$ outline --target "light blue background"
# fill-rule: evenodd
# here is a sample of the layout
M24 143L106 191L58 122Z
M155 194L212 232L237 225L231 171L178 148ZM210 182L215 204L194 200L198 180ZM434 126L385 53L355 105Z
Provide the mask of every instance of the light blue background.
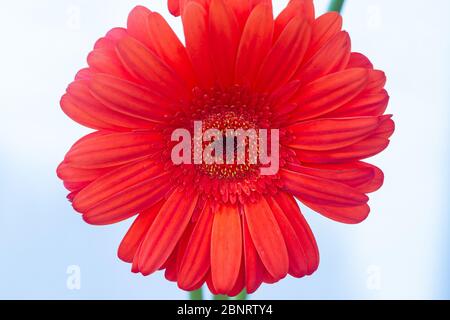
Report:
M164 280L161 274L145 278L130 273L130 266L117 260L116 251L129 223L105 227L93 227L84 223L65 200L66 192L55 176L55 168L73 142L88 131L68 119L59 109L59 99L77 70L85 65L85 58L96 40L111 27L124 25L128 13L138 2L121 0L19 0L0 2L0 292L0 298L52 299L108 299L113 298L136 299L175 299L187 297L175 285ZM390 148L372 161L383 169L386 175L386 185L371 198L372 214L366 222L357 226L340 225L309 211L305 213L316 235L321 251L321 267L313 277L301 280L289 279L275 285L262 287L252 298L259 299L339 299L450 298L449 279L449 163L449 108L450 2L445 0L348 0L344 11L345 28L351 33L354 49L367 54L378 68L385 70L389 78L388 89L392 98L389 111L395 114L397 130ZM68 290L66 268L77 264L81 269L81 290ZM163 13L180 32L180 21L168 16L164 0L147 0L139 3ZM323 12L328 1L316 0L317 10ZM276 0L277 11L288 2Z

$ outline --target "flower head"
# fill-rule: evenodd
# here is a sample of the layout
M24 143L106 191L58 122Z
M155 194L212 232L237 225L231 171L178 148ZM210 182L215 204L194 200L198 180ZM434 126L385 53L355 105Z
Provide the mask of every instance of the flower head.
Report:
M186 43L181 42L161 15L139 6L130 13L127 28L114 28L97 42L88 57L89 67L80 71L61 100L63 111L75 121L96 131L75 143L58 169L75 210L82 213L84 221L94 225L113 224L137 216L119 248L119 258L132 264L133 272L149 275L159 270L165 269L167 279L174 281L184 290L195 290L206 282L213 293L234 296L245 288L251 294L263 283L274 283L290 275L299 278L313 274L319 266L319 254L315 239L295 199L322 215L343 223L360 223L369 215L368 194L380 188L384 180L381 169L361 161L384 151L395 128L390 115L384 115L390 97L384 89L386 78L363 54L352 52L348 33L342 30L342 19L338 13L328 13L315 19L313 0L292 0L279 16L274 19L271 0L169 0L169 9L175 15L181 15ZM198 162L173 162L173 154L177 144L172 133L181 128L201 140L192 142L188 161L197 151L201 156L207 146L204 138L209 129L216 133L215 145L226 146L230 130L280 131L267 144L279 139L277 170L271 174L261 174L269 164L261 160L261 144L253 157L244 152L240 162L207 162L204 157ZM235 145L226 153L239 159L239 149ZM249 141L244 138L242 147L249 147Z

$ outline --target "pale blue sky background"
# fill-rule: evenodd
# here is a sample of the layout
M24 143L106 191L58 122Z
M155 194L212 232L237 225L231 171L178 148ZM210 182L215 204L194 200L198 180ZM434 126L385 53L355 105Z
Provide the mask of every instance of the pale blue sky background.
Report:
M118 0L19 0L0 2L0 31L1 39L0 64L0 298L108 299L113 298L136 299L166 299L187 297L175 285L164 280L161 274L145 278L131 274L129 266L116 259L116 249L130 223L105 227L93 227L84 223L65 199L66 192L55 176L55 168L73 142L88 131L69 120L60 110L58 104L60 97L78 69L84 66L86 57L96 39L113 26L123 26L129 11L137 4L143 4L164 14L180 32L180 22L169 16L163 0L134 1ZM372 160L386 172L386 185L371 198L372 214L366 222L357 226L340 225L309 211L305 213L316 235L321 251L322 262L319 271L311 278L299 280L289 279L273 286L265 286L252 297L256 299L337 299L450 298L449 271L449 145L450 21L448 17L450 2L445 0L348 0L344 11L345 27L351 34L354 48L367 54L378 68L385 70L388 76L388 89L391 96L390 112L395 114L397 131L387 152ZM81 268L81 290L69 290L66 285L67 267L75 264ZM317 11L324 12L328 0L316 0ZM275 1L278 11L288 1Z

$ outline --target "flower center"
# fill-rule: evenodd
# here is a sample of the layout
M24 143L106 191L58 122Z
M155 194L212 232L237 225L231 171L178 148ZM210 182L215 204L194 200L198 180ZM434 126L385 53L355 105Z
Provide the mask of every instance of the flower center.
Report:
M225 111L213 114L203 120L202 137L194 145L202 150L194 150L203 153L203 162L197 167L200 172L211 177L222 179L231 179L242 178L257 174L259 166L258 157L258 145L257 126L253 121L252 117L247 114L230 111Z
M199 173L213 178L224 179L241 179L259 175L258 174L260 164L258 160L259 151L258 144L258 138L259 129L268 129L270 125L269 118L271 109L265 95L255 95L243 87L235 85L225 90L218 88L213 88L206 90L195 88L193 92L194 96L191 106L191 120L196 121L202 121L203 126L202 131L204 140L195 142L196 152L201 147L204 155L202 164L196 166Z
M283 153L279 152L279 136L273 144L273 131L279 133L277 129L272 127L271 119L272 115L272 108L270 100L266 94L258 94L240 86L233 86L227 89L217 88L206 89L194 88L192 99L173 120L172 128L185 128L192 137L192 163L184 165L177 165L174 169L174 179L180 184L187 186L195 185L204 199L212 199L226 203L243 203L254 200L259 194L271 194L276 193L280 186L279 167L284 165ZM274 144L277 148L276 156L272 151ZM272 167L276 169L273 173L267 172ZM170 155L170 149L166 154Z

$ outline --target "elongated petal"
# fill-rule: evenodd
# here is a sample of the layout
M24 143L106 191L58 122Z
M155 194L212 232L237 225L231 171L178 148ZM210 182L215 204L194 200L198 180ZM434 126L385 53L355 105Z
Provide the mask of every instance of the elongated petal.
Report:
M305 57L308 60L313 56L331 39L337 34L341 31L343 23L342 17L339 13L335 12L328 12L321 16L316 19L313 24L313 29L311 42Z
M271 198L266 198L276 219L284 238L288 252L289 258L289 274L293 276L298 278L303 277L307 274L308 269L307 262L307 258L303 248L302 244L295 231L288 219L279 205Z
M273 90L283 85L290 80L301 63L309 43L311 34L311 29L308 23L300 17L292 19L273 46L262 65L258 76L257 89L261 91L268 91Z
M289 23L296 17L301 17L311 23L314 18L315 13L314 12L314 6L312 0L291 0L283 11L279 15L276 19L275 23L275 27L274 40L278 39L278 38Z
M261 198L257 203L245 203L244 208L245 216L252 239L263 264L272 277L273 277L277 280L283 279L287 274L289 269L289 260L288 253L282 233L269 205L265 199Z
M362 68L373 69L373 65L369 59L364 55L360 53L356 52L352 52L350 58L347 68Z
M212 0L211 2L209 14L209 48L212 57L220 57L220 59L215 60L213 66L216 72L216 78L219 84L224 88L226 88L233 84L235 65L240 36L239 26L234 12L227 6L225 4L223 0Z
M115 193L103 191L98 197L94 196L87 198L86 194L93 191L94 186L99 186L99 183L93 183L79 193L74 200L74 207L76 210L84 213L83 217L86 222L95 225L101 225L112 224L129 218L151 207L163 199L172 186L168 181L168 174L164 173L135 184L129 185L122 182L117 188L114 188ZM85 210L81 207L90 203L95 203ZM102 191L103 186L99 187ZM84 192L87 188L89 191Z
M202 86L207 88L212 86L215 82L215 78L210 49L209 44L209 20L207 11L200 5L194 2L190 2L186 7L182 16L187 51L196 72L197 78Z
M246 289L249 294L253 293L262 285L264 275L266 271L264 266L259 256L254 244L247 224L246 219L243 219L244 229L243 227L244 239L244 244L245 266Z
M103 130L121 131L131 129L136 129L144 127L151 127L151 122L121 113L109 108L96 99L92 94L89 88L89 82L84 80L78 80L69 85L67 92L61 100L61 109L70 117L81 124L94 129Z
M184 11L185 9L188 4L193 2L198 4L207 9L211 0L168 0L168 7L171 14L177 17L181 15Z
M238 278L235 283L234 287L231 289L229 293L228 292L229 297L235 297L237 296L244 290L245 286L245 272L244 259L242 259L240 270L238 274Z
M253 10L248 19L244 29L239 48L237 57L235 77L237 83L250 85L254 82L262 62L263 62L271 47L273 35L273 16L271 7L265 4L261 4Z
M341 223L348 224L356 224L360 223L366 219L369 215L370 211L370 207L366 204L361 205L357 206L341 207L337 207L328 205L323 205L301 200L304 204L313 210L328 218Z
M361 206L367 203L369 199L365 194L353 188L341 183L313 176L298 173L284 169L280 171L283 179L285 189L287 190L302 201L305 201L319 205L341 207Z
M110 133L99 136L92 136L74 146L68 153L65 160L68 164L74 167L90 169L110 167L129 163L147 157L155 152L161 146L162 138L159 133L149 132L125 132L121 133Z
M273 198L283 211L297 234L306 257L307 269L307 274L310 275L316 271L319 265L320 259L319 250L314 236L296 201L292 196L284 192L280 192Z
M147 24L148 18L152 12L145 7L141 6L136 6L130 13L128 18L127 25L127 31L129 35L136 39L149 48L151 48L153 44L149 30Z
M368 76L369 74L368 84L366 90L368 92L378 92L384 88L387 80L386 76L384 72L379 70L369 70Z
M164 96L169 99L176 95L179 99L188 98L190 93L190 88L186 86L173 69L171 68L159 58L144 45L131 37L125 37L117 43L117 51L125 67L130 73L146 82L150 89L156 92L160 92Z
M218 210L214 215L214 219L211 242L211 268L212 280L217 291L222 294L229 294L233 289L238 278L241 265L242 255L242 234L241 217L237 206L229 205L221 205Z
M312 151L300 150L297 152L297 157L300 161L310 163L338 163L362 160L373 156L381 152L387 148L389 144L389 139L395 129L395 125L392 119L388 115L385 120L381 124L377 130L375 130L373 134L367 138L353 145L336 150L323 152L324 151Z
M383 172L375 166L362 162L350 162L352 163L338 164L331 164L307 165L309 166L289 163L287 167L291 170L300 173L338 182L343 183L364 193L368 193L376 191L382 186L384 178Z
M315 120L304 122L288 127L288 131L292 135L287 143L288 146L297 149L319 151L324 151L342 148L356 143L363 140L374 132L379 126L384 119L381 117L357 117L353 118L345 118L323 119Z
M104 175L98 179L77 196L74 202L74 206L78 211L83 212L95 206L99 203L119 193L143 182L148 180L152 180L160 175L163 168L152 160L148 159L112 170L108 174Z
M62 162L57 169L57 174L60 179L66 182L74 183L91 182L97 179L115 168L110 168L88 169L78 168L70 166L67 162Z
M326 75L344 70L348 64L351 51L351 41L347 32L342 31L334 36L324 45L300 68L298 70L294 78L301 80L304 85Z
M214 214L211 210L210 205L206 205L194 229L190 240L186 248L179 272L178 283L183 290L193 290L194 287L204 279L211 265L210 253L211 247L211 235L214 218Z
M348 103L339 108L325 116L329 117L347 117L370 116L379 116L385 113L389 102L390 98L386 90L383 90L379 93L363 93L359 96Z
M178 74L188 86L190 88L194 87L195 80L194 73L191 62L186 51L186 49L172 29L162 16L157 13L151 13L148 18L148 26L149 34L153 42L153 48L160 58Z
M393 134L395 130L395 124L393 120L391 115L387 115L383 117L386 118L375 132L373 136L373 137L389 139Z
M367 69L349 69L323 77L315 81L300 89L299 93L292 100L298 103L299 107L294 112L289 115L289 119L286 120L286 123L294 123L298 121L302 121L315 118L337 109L350 101L359 95L367 85L368 77Z
M97 48L89 54L87 60L92 72L109 74L117 77L127 79L131 79L130 75L127 71L123 66L114 49L104 48Z
M190 220L197 203L198 194L189 194L188 198L185 192L176 189L163 205L155 221L149 230L143 242L139 255L139 269L144 275L148 275L156 271L166 262L185 230Z
M242 0L226 0L226 4L231 8L235 15L239 24L241 30L243 29L250 14L254 6L261 4L257 2L270 2L268 1L264 1Z
M173 111L163 99L156 93L136 84L121 79L106 75L100 74L94 76L89 86L91 92L96 99L109 108L117 112L136 118L150 122L158 123L162 123L166 122L169 115Z
M159 270L165 269L166 264L170 264L171 266L166 268L166 278L174 282L179 282L179 273L183 259L185 255L187 246L192 235L193 230L196 224L193 223L188 223L188 224L173 253L173 257L168 258L170 259L174 259L174 263L169 261L165 261L167 262L161 266ZM168 273L171 274L169 279ZM193 288L196 286L195 284Z
M168 7L171 14L175 16L179 16L181 14L180 1L181 0L168 0Z
M141 213L136 219L123 239L119 247L118 253L118 257L125 262L132 263L136 254L136 253L144 238L144 237L153 223L161 207L163 202L162 202Z
M285 186L288 191L296 196L303 203L315 211L329 218L339 222L351 224L360 222L366 219L369 214L370 210L369 206L367 205L368 197L362 193L344 184L332 181L283 170L282 176L285 182Z

